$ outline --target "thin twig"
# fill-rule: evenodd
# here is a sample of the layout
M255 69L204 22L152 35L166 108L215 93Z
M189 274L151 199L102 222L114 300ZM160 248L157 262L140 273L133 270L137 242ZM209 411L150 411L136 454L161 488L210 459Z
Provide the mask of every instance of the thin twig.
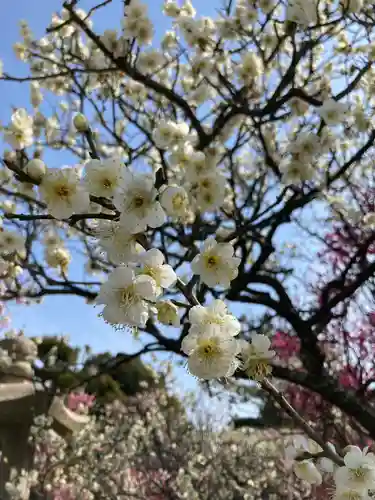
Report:
M340 466L344 465L343 458L329 446L324 441L319 435L289 403L281 393L268 379L264 379L261 384L263 389L270 394L273 398L285 411L301 428L307 435L321 447L324 452L326 457L330 459L335 463Z

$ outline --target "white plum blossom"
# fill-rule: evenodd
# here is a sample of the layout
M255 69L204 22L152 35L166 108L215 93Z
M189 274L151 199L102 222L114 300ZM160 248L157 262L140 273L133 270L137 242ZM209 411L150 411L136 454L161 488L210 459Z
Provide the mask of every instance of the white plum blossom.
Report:
M178 312L178 307L170 301L158 301L155 305L157 312L157 318L159 322L165 325L178 327L180 324L180 320Z
M191 266L193 273L200 276L201 281L210 287L221 286L228 289L231 281L237 277L238 273L238 269L241 259L234 256L234 248L232 244L228 243L217 243L214 237L209 237L204 243L202 250L192 261Z
M202 177L213 177L218 175L217 168L217 164L215 159L211 159L207 157L203 152L197 151L193 149L189 154L189 150L185 150L185 152L188 156L184 162L185 170L185 177L187 181L194 184L200 181Z
M8 200L4 200L1 204L1 208L3 209L5 213L10 213L8 214L15 213L17 205L16 204L16 203L9 199Z
M288 0L288 3L286 15L286 19L304 27L316 24L318 22L317 11L317 4L316 0Z
M23 149L28 147L33 144L33 118L27 114L27 111L23 108L19 108L12 114L11 118L11 122L5 130L4 135L5 140L15 149Z
M172 152L168 157L168 161L171 166L174 167L185 170L186 174L190 171L189 167L195 164L200 165L204 165L205 161L205 155L203 152L195 150L193 146L190 142L185 142L178 145ZM195 180L197 176L194 176L191 181Z
M350 13L358 13L363 7L363 0L343 0L343 6L345 10Z
M306 452L309 452L309 441L305 436L297 434L297 435L292 437L292 442L285 449L285 458L289 461L294 461L296 457ZM247 342L243 344L243 349L249 348Z
M13 231L5 230L0 232L0 254L10 254L15 252L20 253L24 252L25 246L25 238L20 234Z
M100 38L106 48L111 51L114 57L120 57L123 55L124 47L124 38L122 37L118 38L117 30L106 29Z
M168 149L178 145L181 141L185 140L189 133L189 127L186 123L182 122L178 123L168 120L160 120L160 121L154 131L152 136L156 146L162 149Z
M140 327L144 327L149 317L149 302L155 300L157 296L157 286L155 280L149 276L143 275L136 276L133 269L127 266L120 266L110 273L106 282L102 284L96 303L105 305L102 314L105 321L114 325L126 325Z
M369 212L365 214L364 215L362 221L365 229L374 229L375 227L375 212Z
M66 272L68 266L71 260L71 256L68 250L62 246L47 246L45 250L45 259L48 265L52 268L61 268L62 271Z
M335 469L335 463L330 459L326 457L321 457L323 458L318 459L317 464L318 469L324 473L326 473L333 474L333 473Z
M194 18L196 15L196 10L190 0L184 0L184 1L181 7L180 15L182 16Z
M140 44L147 44L151 43L154 31L153 25L152 24L148 17L147 10L147 5L142 3L137 0L133 0L125 7L124 12L125 16L122 22L123 30L124 31L123 35L125 39L136 38L139 45Z
M157 295L161 294L163 288L169 288L175 284L177 280L176 274L171 266L165 263L165 258L163 254L160 250L153 248L140 255L139 260L142 266L142 274L147 275L153 278L157 286Z
M226 306L224 302L220 300L216 300L206 307L199 305L194 306L189 312L189 321L191 325L187 336L183 339L182 346L182 350L189 355L188 366L191 373L199 378L206 379L225 377L231 376L240 364L239 360L236 356L240 353L241 345L234 337L238 335L240 331L240 325L237 319L233 315L229 314Z
M246 52L242 57L241 61L237 69L237 73L239 77L245 84L250 83L254 80L254 78L258 77L262 74L263 68L262 61L257 55L252 52Z
M181 12L181 9L178 5L176 1L172 0L166 0L163 5L163 14L170 17L174 18L179 16Z
M322 476L316 466L311 459L306 459L295 462L294 467L294 472L298 478L308 482L309 484L313 484L320 485L322 482Z
M160 202L167 215L174 219L183 218L185 217L188 211L190 203L188 194L184 188L176 185L168 185L161 194L160 198Z
M67 12L64 8L61 13L61 18L58 14L54 13L51 20L51 28L55 28L59 27L59 33L60 33L62 37L67 38L73 35L75 29L73 24L71 23L65 23L66 19L67 21L66 14Z
M270 361L275 357L275 350L270 349L271 345L270 339L266 336L262 334L253 334L251 338L251 344L245 341L241 341L241 357L243 361L243 368L248 374L248 375L256 380L262 380L263 378L271 373Z
M209 324L203 333L190 333L183 339L181 348L188 356L188 367L191 374L201 379L211 379L231 376L239 366L239 362L236 356L240 349L239 344L234 337L224 334L219 326L214 324Z
M312 180L316 174L314 167L307 161L299 161L292 159L286 159L281 162L279 166L282 177L281 179L284 184L296 184L307 181Z
M46 246L50 246L53 247L57 246L61 246L63 245L63 241L59 234L55 231L51 230L47 230L47 231L44 236L43 241Z
M199 305L192 307L189 312L189 321L191 325L190 329L190 333L201 333L206 329L207 325L217 325L223 333L229 336L237 336L241 329L241 326L237 318L228 312L228 309L225 303L221 300L217 299L206 307Z
M322 119L324 120L327 125L333 126L342 123L347 113L349 108L348 104L339 102L331 98L325 100L319 108L316 109Z
M4 277L7 273L10 265L9 262L8 262L0 257L0 277ZM1 254L1 250L0 248L0 252ZM0 363L1 365L1 361Z
M202 212L208 212L213 211L221 207L224 203L226 191L226 180L224 176L217 173L214 175L201 176L196 182L192 191L194 195L196 205L198 210Z
M30 98L32 105L34 108L38 108L43 101L43 95L40 89L40 86L38 82L35 81L30 83Z
M30 54L27 48L26 44L18 42L12 45L14 46L12 47L17 58L22 61L27 61L29 58Z
M100 197L113 197L121 182L122 169L124 168L119 158L110 158L105 160L99 160L95 159L88 161L85 165L85 170L84 179L85 185L90 194Z
M83 213L88 207L90 202L89 195L80 182L80 176L77 168L66 167L61 169L55 168L48 169L39 186L39 190L42 198L46 203L50 214L58 219L67 219L75 213Z
M120 223L130 232L134 234L142 232L146 230L148 226L152 228L160 227L166 220L166 215L159 201L157 201L158 191L154 186L155 182L155 176L150 174L134 174L127 170L123 174L122 185L119 189L114 198L114 203L116 207L121 213Z
M354 490L368 492L366 491L375 489L375 455L372 453L368 453L368 449L367 447L362 450L356 446L350 446L344 457L344 466L340 467L335 471L334 478L338 488L345 488Z
M371 498L368 494L367 492L363 491L354 490L349 488L345 488L339 487L337 489L332 497L332 500L371 500Z
M51 116L53 117L48 118L45 123L45 128L46 140L50 143L52 143L59 137L60 133L60 126L59 119L55 116Z
M139 256L144 249L141 244L137 240L137 236L131 233L121 224L117 221L105 220L98 220L98 221L94 230L95 235L99 238L100 244L106 252L109 260L115 264L123 264L137 261Z
M153 74L159 70L165 63L165 59L163 55L160 51L153 49L149 49L149 50L141 52L138 57L137 62L137 67L142 73L147 74Z
M147 17L148 13L148 8L146 4L141 2L138 0L132 0L130 3L125 6L124 12L125 16L134 19L139 19Z
M295 141L290 144L290 151L292 154L294 159L299 160L306 161L311 161L311 159L319 153L320 149L319 138L317 135L310 133L302 133L297 136Z

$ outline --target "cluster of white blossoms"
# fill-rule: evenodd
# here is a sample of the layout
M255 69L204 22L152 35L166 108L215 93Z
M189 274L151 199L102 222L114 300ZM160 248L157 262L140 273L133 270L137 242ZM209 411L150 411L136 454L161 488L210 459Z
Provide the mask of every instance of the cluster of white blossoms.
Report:
M90 205L90 196L111 199L115 207L121 214L121 224L132 234L143 232L148 228L159 228L166 220L167 216L175 220L186 220L197 212L213 211L221 207L225 202L227 183L223 174L217 171L220 151L209 151L205 153L195 150L190 141L194 142L196 138L189 135L189 128L185 123L161 122L152 135L159 148L165 148L169 153L170 166L173 177L167 185L163 185L160 191L155 187L155 174L149 174L134 172L124 166L119 156L103 160L93 159L86 162L83 166L55 168L47 168L44 162L37 158L29 161L26 167L26 172L38 185L41 200L46 203L49 213L57 219L66 219L74 215L101 208ZM26 124L18 125L19 120L24 119L25 110L16 110L12 117L12 126L6 130L5 135L20 141L27 132ZM25 143L15 145L16 149L25 148Z
M173 177L170 182L157 189L155 173L136 172L125 166L119 157L115 156L104 160L93 159L74 167L48 168L42 160L36 158L27 164L26 172L37 185L41 201L45 203L49 213L56 219L67 219L74 215L93 212L94 233L111 262L117 266L102 286L96 303L105 305L102 314L104 319L111 324L144 328L152 313L164 324L179 325L178 310L172 302L160 300L164 290L176 285L177 277L171 266L165 263L163 254L157 249L145 250L145 240L139 237L150 229L161 227L168 219L183 221L197 211L214 210L224 204L226 179L217 169L220 151L214 148L204 153L195 149L196 135L191 133L188 124L161 120L153 132L153 139L158 147L167 151ZM204 242L202 250L191 263L191 270L208 286L229 288L231 281L237 277L240 262L231 243L221 243L210 237ZM64 274L72 257L59 238L46 239L45 261L52 268L59 268ZM240 353L237 343L228 341L223 344L222 354L229 364L224 371L219 370L220 376L227 375L237 366L232 357ZM91 133L88 123L83 115L76 115L73 123L80 133ZM108 219L95 219L95 213L100 211L109 215ZM141 19L142 15L135 2L132 15ZM112 209L100 204L103 199L112 205ZM202 342L206 339L207 332L201 332ZM18 110L11 120L16 121ZM207 378L208 372L202 376Z
M203 151L197 150L194 146L197 140L196 134L190 133L187 123L177 123L170 120L162 120L153 132L153 138L156 146L168 152L169 177L169 185L163 193L162 200L163 206L170 216L176 219L183 219L196 211L205 212L213 211L223 206L226 196L227 181L223 173L218 167L220 163L220 148Z
M335 500L365 500L370 499L369 494L375 490L375 455L369 451L366 446L362 451L359 447L350 445L344 449L344 455L342 458L337 455L335 448L331 443L327 443L328 448L340 459L340 465L325 453L321 446L312 440L302 436L294 436L292 443L286 447L285 454L286 460L293 468L294 472L298 478L312 485L319 485L326 480L330 480L333 475L335 485L334 493L331 497Z
M177 306L172 302L161 299L163 292L176 285L177 277L171 266L167 264L161 251L157 249L145 250L139 237L149 228L158 227L166 221L167 216L177 217L176 204L180 200L179 210L187 198L178 186L167 186L159 197L154 174L133 173L124 167L120 170L115 160L100 161L92 160L85 165L84 186L97 195L103 195L106 189L112 191L113 203L120 213L119 220L98 220L94 231L108 257L117 267L109 274L108 279L102 286L95 303L104 305L102 316L106 322L115 325L145 328L151 314L165 325L178 326L180 322ZM255 366L262 366L274 356L273 351L268 351L269 341L264 335L254 335L252 345L234 338L240 331L240 325L237 319L228 312L224 302L217 300L208 307L195 306L190 309L189 315L190 329L182 344L183 351L189 356L188 363L190 372L197 377L205 379L230 376L244 362L243 367L251 374L262 373L266 376L271 370L254 370L251 360L255 360ZM191 269L207 286L228 288L232 280L237 277L240 258L235 256L235 249L231 243L221 243L210 237L204 242L201 252L196 255L191 264ZM168 138L158 139L168 142Z
M318 24L319 20L323 18L322 5L321 3L315 0L289 0L288 3L286 13L286 19L301 26L306 27ZM348 13L357 13L363 8L363 0L345 0L339 3L341 3L344 10Z
M125 6L125 17L123 21L124 37L128 39L135 38L139 45L148 44L152 41L154 30L152 22L148 17L147 9L147 5L135 0Z
M65 246L63 241L56 232L51 231L47 231L44 237L44 258L47 264L53 269L59 269L62 274L65 275L67 274L69 264L71 260L71 255L69 251Z
M102 286L96 303L104 304L103 317L110 324L144 327L152 311L163 324L179 325L178 307L169 301L156 301L162 296L163 292L176 284L177 276L171 266L165 263L164 253L157 249L146 250L138 240L140 233L160 219L154 218L158 211L152 203L153 195L149 196L155 189L152 183L137 184L139 190L129 190L122 202L125 208L118 221L98 221L95 232L112 262L119 266L109 276L107 281ZM234 247L229 243L217 243L212 237L204 243L202 251L196 256L191 264L193 273L201 277L202 282L212 287L219 285L229 287L231 282L237 275L240 259L234 256ZM139 215L140 203L133 201L147 198L151 203L145 202L144 211Z
M152 249L139 256L144 266L137 272L134 268L125 265L117 267L109 276L107 281L102 286L97 301L98 304L105 304L102 314L104 319L111 324L119 325L128 325L138 327L145 327L149 317L149 313L157 298L161 295L163 288L167 288L171 286L175 283L177 278L171 266L164 264L164 258L161 252L156 249Z
M319 161L331 148L335 146L335 135L328 129L319 136L311 132L299 133L295 140L289 144L280 163L280 169L282 176L282 182L285 184L296 184L307 181L318 180L319 174L324 170L319 167ZM348 104L337 101L331 98L327 98L317 110L320 117L328 127L333 127L342 124L346 119L349 108Z
M182 341L182 349L188 356L188 367L191 373L201 379L209 379L231 377L238 368L244 370L252 379L261 380L267 375L271 373L270 363L275 355L275 351L269 350L270 342L265 335L253 334L250 342L236 339L241 330L240 322L229 312L224 302L218 299L206 307L198 305L191 308L189 312L189 318L190 328L188 333Z
M189 356L188 361L188 366L191 373L200 378L205 379L227 377L231 376L240 365L239 359L236 356L240 354L241 348L240 344L235 338L240 332L240 325L236 318L229 314L226 306L224 302L220 300L215 300L209 307L195 306L189 311L189 321L191 325L188 335L182 340L182 350Z

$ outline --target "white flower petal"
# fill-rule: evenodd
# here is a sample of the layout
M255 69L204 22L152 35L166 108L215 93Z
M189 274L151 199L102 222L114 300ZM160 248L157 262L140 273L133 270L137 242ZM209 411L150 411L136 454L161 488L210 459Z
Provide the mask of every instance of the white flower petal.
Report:
M149 226L152 228L156 228L159 227L165 223L167 219L166 215L162 207L159 202L155 202L153 206L148 215L147 221Z

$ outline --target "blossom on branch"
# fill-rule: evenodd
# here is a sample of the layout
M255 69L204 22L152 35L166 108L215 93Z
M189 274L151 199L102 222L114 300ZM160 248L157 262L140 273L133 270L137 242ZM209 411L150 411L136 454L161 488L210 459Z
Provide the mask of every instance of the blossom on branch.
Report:
M5 140L15 149L23 149L28 147L32 145L34 140L33 133L33 119L27 112L24 108L20 108L13 112L11 119L11 122L5 130L4 135Z
M238 267L240 263L240 259L238 257L234 257L234 247L229 243L220 243L216 242L215 238L208 238L204 243L201 251L194 259L191 264L192 271L197 275L199 275L202 282L211 287L220 286L228 289L231 281L237 277L238 273Z
M108 280L101 287L100 292L96 300L96 304L102 304L105 306L102 313L104 320L111 324L118 325L124 325L144 327L149 317L149 302L156 300L158 293L158 288L154 279L146 275L135 275L134 270L126 266L122 266L117 268L109 274Z
M81 213L87 210L90 202L89 195L80 183L80 177L77 169L66 167L61 169L53 168L49 168L43 178L39 188L40 193L43 199L47 204L50 214L59 219L66 219L76 213Z
M158 191L154 186L155 180L153 175L143 174L134 174L125 169L122 179L122 183L114 198L114 204L121 213L120 224L128 231L133 234L139 233L145 231L149 227L156 228L162 225L166 219L166 215L159 201L157 201Z

